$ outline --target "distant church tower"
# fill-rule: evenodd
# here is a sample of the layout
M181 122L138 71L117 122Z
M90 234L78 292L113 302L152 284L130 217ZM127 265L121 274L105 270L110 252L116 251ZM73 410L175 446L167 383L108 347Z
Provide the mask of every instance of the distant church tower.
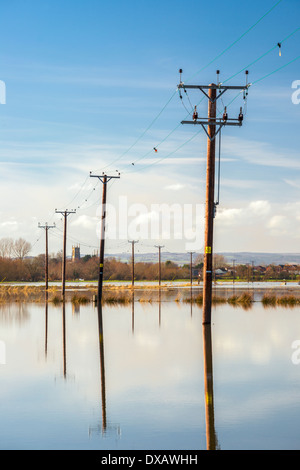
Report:
M72 260L73 262L77 260L80 260L80 246L78 245L76 246L72 246Z

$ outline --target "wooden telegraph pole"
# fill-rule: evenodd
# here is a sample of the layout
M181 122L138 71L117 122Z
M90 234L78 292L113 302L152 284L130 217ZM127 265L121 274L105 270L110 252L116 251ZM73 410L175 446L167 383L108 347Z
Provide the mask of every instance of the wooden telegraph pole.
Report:
M134 268L135 267L134 264L134 247L135 243L138 243L138 241L133 241L135 240L130 241L129 239L129 243L133 244L132 245L132 288L134 285L134 279L135 275Z
M158 250L159 256L159 287L161 284L161 248L163 248L163 246L159 245L154 247L158 248L159 252Z
M66 250L67 230L67 219L68 215L72 214L77 212L75 210L71 210L59 211L56 208L55 212L58 213L62 214L64 218L64 231L63 248L62 277L62 295L64 298L65 292L65 284L66 264Z
M243 86L223 86L222 84L198 85L187 85L180 81L178 88L181 97L181 90L194 89L200 90L204 94L208 100L208 117L204 118L198 117L197 107L195 107L192 121L182 121L182 124L186 124L201 125L208 138L207 147L206 193L204 251L203 282L203 324L211 324L212 281L213 261L213 220L217 203L214 202L215 172L215 140L222 127L227 126L241 126L243 119L242 107L238 118L228 118L226 107L224 108L223 116L217 117L216 112L216 104L218 99L228 90L244 91L244 99L248 92L249 83ZM182 73L182 69L180 69L180 74ZM248 75L248 71L246 71L246 76Z
M52 228L55 228L55 224L51 226L50 227L47 223L47 221L44 226L40 225L40 222L38 225L39 228L44 228L45 230L46 239L45 254L45 289L47 292L48 288L48 230Z
M107 183L113 178L120 178L120 174L117 176L109 176L103 173L102 175L94 175L90 173L90 177L95 177L99 179L103 183L102 202L101 230L100 239L100 256L99 260L98 283L98 295L97 299L100 304L102 300L103 271L104 273L104 259L105 237L105 229L106 207Z
M211 322L212 283L213 263L213 223L215 206L214 205L215 170L215 141L214 137L216 129L215 123L216 115L216 88L210 88L208 94L209 98L208 103L208 121L213 123L208 126L207 153L206 188L205 222L204 247L204 260L203 271L204 275L203 280L203 324Z

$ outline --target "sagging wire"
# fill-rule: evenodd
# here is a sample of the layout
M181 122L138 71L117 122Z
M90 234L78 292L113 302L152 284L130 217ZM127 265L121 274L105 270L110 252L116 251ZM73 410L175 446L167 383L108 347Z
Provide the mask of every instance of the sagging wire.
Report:
M284 0L278 0L275 4L241 35L208 63L193 75L198 75L202 71L210 66L214 62L222 56L236 44L253 29ZM175 95L176 93L176 89L172 94L169 99L157 115L149 125L135 141L132 145L111 163L104 168L105 169L112 164L116 163L118 161L132 149L136 145L152 126L160 116L164 110L168 105Z
M218 135L218 158L217 177L217 198L215 203L214 204L214 216L215 218L216 211L216 207L219 205L220 201L220 186L221 160L221 128Z

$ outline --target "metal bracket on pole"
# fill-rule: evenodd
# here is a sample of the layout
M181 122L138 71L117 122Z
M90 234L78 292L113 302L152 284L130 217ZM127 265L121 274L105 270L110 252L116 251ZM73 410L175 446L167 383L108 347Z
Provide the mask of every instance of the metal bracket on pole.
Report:
M200 118L200 120L190 121L182 121L181 124L188 124L201 125L207 136L210 140L211 141L213 141L221 130L222 127L227 126L237 126L241 127L242 126L242 122L237 119L229 119L226 121L221 121L223 120L217 118L213 120L210 119ZM215 132L213 136L210 136L205 126L214 126L218 125L219 126L216 132Z
M120 178L120 173L118 173L118 176L109 176L104 173L101 174L103 175L93 175L91 171L90 173L90 177L95 177L99 179L102 183L106 184L113 178Z
M206 85L186 85L183 83L178 84L178 89L182 88L183 89L198 89L206 96L208 100L212 103L216 102L227 90L246 90L250 87L250 83L243 86L222 86L222 84L221 83L217 85L216 84ZM220 90L220 91L219 95L218 93L215 98L211 98L208 93L207 94L204 90L207 89L213 89Z

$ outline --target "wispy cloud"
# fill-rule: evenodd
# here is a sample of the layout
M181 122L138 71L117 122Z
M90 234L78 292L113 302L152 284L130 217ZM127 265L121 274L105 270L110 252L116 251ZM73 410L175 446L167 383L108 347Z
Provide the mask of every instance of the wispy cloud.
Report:
M251 140L247 140L234 137L227 137L223 144L223 153L228 156L233 156L255 165L289 168L294 169L300 169L300 154L291 149L273 147L270 143Z

